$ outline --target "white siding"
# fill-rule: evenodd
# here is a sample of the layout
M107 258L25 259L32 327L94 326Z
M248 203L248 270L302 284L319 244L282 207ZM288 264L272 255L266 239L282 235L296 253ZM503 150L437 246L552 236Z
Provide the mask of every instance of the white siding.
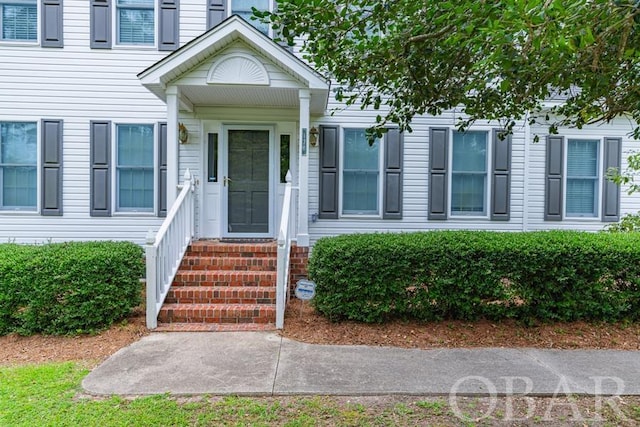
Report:
M115 123L155 123L166 120L166 105L138 83L137 74L169 53L152 48L115 48L107 50L89 48L89 2L85 0L64 0L64 48L60 49L13 43L0 43L0 121L38 121L43 118L64 119L63 182L63 217L43 217L38 214L0 212L0 241L37 242L52 240L126 239L142 243L148 230L158 228L163 220L151 215L116 215L106 218L89 217L89 124L91 120L109 120ZM181 45L204 32L206 23L205 4L199 0L182 0L180 6L181 22L180 27ZM199 153L193 154L194 147L188 145L180 148L182 159L180 171L199 163ZM184 121L195 140L200 127L196 121Z
M89 48L89 2L85 0L65 0L64 5L64 49L44 48L30 44L0 43L0 121L39 121L43 118L64 119L63 186L63 217L43 217L36 213L0 212L0 241L39 242L50 240L126 239L142 243L148 230L158 228L163 220L151 215L117 215L107 218L89 217L89 124L91 120L108 120L114 123L154 123L166 121L166 104L142 87L136 75L168 54L153 48L129 48L117 47L107 50ZM507 221L455 218L442 221L428 221L429 127L455 127L457 112L449 111L438 117L417 117L412 125L414 132L405 134L403 216L401 220L342 218L338 220L320 220L310 224L309 231L312 242L323 236L355 232L407 231L441 229L530 230L560 228L599 230L605 225L598 221L544 222L544 141L536 144L526 141L525 123L518 124L513 139L511 178L511 219ZM194 113L180 113L180 120L189 130L189 143L179 147L179 181L188 167L201 182L204 150L203 121L258 123L298 123L298 108L196 107ZM367 127L373 124L378 111L363 111L356 107L346 109L334 99L331 91L326 115L312 117L311 126L335 124L343 127ZM206 30L206 3L201 0L181 0L180 5L180 44L184 45ZM640 149L640 142L632 140L628 134L632 126L622 119L611 125L588 127L580 131L566 131L573 135L580 134L623 138L623 159L632 150ZM247 52L260 59L268 71L272 87L298 89L300 83L242 43L236 42L220 53ZM309 214L318 212L318 147L310 147ZM203 85L214 58L210 58L181 78L180 84ZM629 195L622 189L622 214L640 211L640 195ZM493 123L477 123L475 128L487 130L497 126ZM545 135L544 128L535 128L531 133Z

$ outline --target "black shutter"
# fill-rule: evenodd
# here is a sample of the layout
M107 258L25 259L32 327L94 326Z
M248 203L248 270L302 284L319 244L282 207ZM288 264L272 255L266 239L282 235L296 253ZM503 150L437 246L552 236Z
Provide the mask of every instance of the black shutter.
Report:
M90 216L111 216L111 189L110 174L111 152L111 122L107 121L91 121L90 126L90 189L91 193L90 198Z
M392 128L387 131L385 142L384 175L383 212L383 219L402 219L402 208L403 200L402 196L403 186L403 137L398 128Z
M163 51L173 51L179 48L179 0L160 0L159 15L159 23L158 50Z
M615 168L620 172L621 162L621 148L622 142L620 138L604 138L604 172L603 195L602 218L602 222L617 222L620 218L620 186L611 181L606 178L606 174L609 168Z
M338 133L339 129L337 126L320 126L320 132L319 153L320 157L319 202L319 218L326 219L337 219L338 215L339 155Z
M207 0L207 31L222 22L226 17L226 0Z
M62 149L63 139L63 120L54 120L44 119L41 121L42 143L41 186L41 214L44 216L60 216L63 214L62 207L62 199L63 183L62 176L63 162L62 157L63 153Z
M491 180L491 220L497 220L508 221L510 218L510 211L511 153L512 139L511 135L505 135L503 140L499 140L500 130L494 128L493 133L493 147L492 151L493 155Z
M448 193L448 146L449 128L431 128L429 142L429 196L428 219L433 220L443 220L447 219Z
M94 49L110 49L112 45L111 12L111 0L90 0L90 47Z
M63 0L43 0L41 12L42 17L41 21L41 47L52 47L59 48L63 47Z
M158 217L166 217L167 213L167 123L159 123L158 126Z
M563 216L562 214L563 196L563 164L564 138L559 136L548 136L546 142L546 174L545 197L545 210L544 219L548 221L561 221Z

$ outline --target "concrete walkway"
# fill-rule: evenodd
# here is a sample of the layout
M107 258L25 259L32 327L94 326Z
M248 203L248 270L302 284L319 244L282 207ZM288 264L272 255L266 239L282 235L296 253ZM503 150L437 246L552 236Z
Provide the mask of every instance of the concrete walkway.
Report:
M526 393L532 395L576 394L640 395L640 352L587 350L583 351L496 348L419 350L361 346L337 346L305 344L285 339L272 332L230 332L226 333L154 333L119 351L90 373L82 382L86 392L102 395L109 394L130 395L169 393L176 395L185 394L289 395L294 394L347 395L379 395L398 394L421 395L496 395Z

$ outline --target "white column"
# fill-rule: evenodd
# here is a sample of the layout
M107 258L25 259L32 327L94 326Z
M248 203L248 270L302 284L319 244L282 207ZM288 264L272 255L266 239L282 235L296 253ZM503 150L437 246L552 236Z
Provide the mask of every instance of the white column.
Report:
M177 191L179 171L178 126L179 102L179 91L177 86L169 86L166 92L167 118L167 208L170 209L177 197Z
M297 246L308 247L309 243L308 225L309 221L309 208L308 204L309 196L308 188L309 184L309 135L310 113L310 91L302 88L299 92L299 98L300 106L299 111L300 115L299 122L299 155L298 184L299 188L298 193L298 223Z

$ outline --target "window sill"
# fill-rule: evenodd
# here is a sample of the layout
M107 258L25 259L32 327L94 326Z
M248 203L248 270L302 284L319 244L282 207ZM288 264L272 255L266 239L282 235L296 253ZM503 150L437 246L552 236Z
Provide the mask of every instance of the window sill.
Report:
M0 40L0 46L17 47L34 47L32 48L40 47L40 43L37 41L28 41L6 40Z
M31 210L9 209L0 209L0 216L40 216L40 215L39 211L35 210Z
M119 211L114 213L113 212L112 217L156 217L155 213L154 212L144 211L146 212L140 211Z
M487 215L462 215L450 214L448 218L446 219L451 220L458 220L469 221L474 220L472 221L483 220L490 220L490 217Z
M378 219L382 219L382 216L378 214L342 214L339 219L358 219L365 220Z
M157 46L153 45L119 45L117 44L112 47L112 50L133 50L154 51L158 51L158 50Z
M563 221L568 221L589 222L602 222L601 218L599 217L591 217L567 216L565 215L562 220Z

